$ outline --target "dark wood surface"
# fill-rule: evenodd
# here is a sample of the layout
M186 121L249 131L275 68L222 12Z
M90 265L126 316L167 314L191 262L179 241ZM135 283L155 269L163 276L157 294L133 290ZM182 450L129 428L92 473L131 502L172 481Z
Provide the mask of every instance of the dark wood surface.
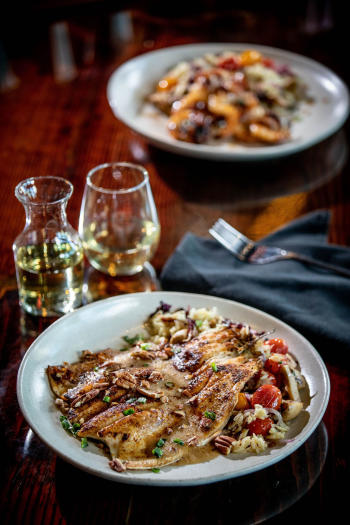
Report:
M106 100L106 84L110 75L119 64L135 55L168 45L204 41L241 41L272 45L305 54L331 67L348 82L349 76L348 61L338 52L346 35L341 13L334 12L328 26L302 9L291 12L270 13L243 11L208 12L180 18L164 18L135 11L129 13L132 30L128 38L109 40L110 12L102 11L84 16L84 10L68 20L77 69L76 79L65 83L57 82L53 74L47 27L33 34L30 42L14 37L5 41L5 50L18 84L0 95L0 288L0 379L1 515L4 523L39 524L100 523L164 524L200 522L250 524L266 521L271 524L305 523L311 510L318 523L336 522L346 510L346 494L343 479L347 474L349 386L345 357L335 347L323 352L332 383L331 399L322 424L298 451L277 465L243 478L200 487L165 489L121 485L89 476L59 459L30 430L19 409L16 396L16 377L19 364L32 339L46 327L48 321L31 319L21 314L18 304L11 244L24 225L23 208L14 196L14 187L21 179L36 175L49 174L65 176L76 188L67 208L70 221L76 228L86 172L104 161L129 160L145 165L149 172L162 228L162 238L152 265L159 271L186 231L206 236L208 227L221 215L249 237L257 240L290 220L315 209L326 208L333 212L328 241L350 246L350 180L347 160L348 130L343 130L321 144L288 159L252 165L206 162L171 155L151 147L114 118ZM88 276L96 298L155 287L148 274L139 279L107 283L95 273Z

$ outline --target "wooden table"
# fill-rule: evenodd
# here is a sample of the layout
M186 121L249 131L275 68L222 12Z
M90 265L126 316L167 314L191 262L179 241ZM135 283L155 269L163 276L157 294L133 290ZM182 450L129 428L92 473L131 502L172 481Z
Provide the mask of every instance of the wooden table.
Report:
M76 228L85 177L89 169L105 161L127 160L143 164L148 169L162 228L161 244L152 263L158 273L186 231L206 236L208 228L220 215L252 239L258 239L290 220L315 209L327 208L333 211L329 242L350 245L350 187L347 161L347 130L343 131L308 151L288 159L254 165L207 162L183 158L154 149L114 118L107 104L106 85L109 76L120 63L135 55L169 45L203 41L237 41L263 43L305 54L331 67L348 82L349 76L347 65L337 52L347 29L338 13L329 29L313 24L295 9L291 14L252 13L246 11L207 13L180 19L165 19L133 11L124 15L123 27L129 29L109 39L108 27L120 27L111 13L97 11L93 17L75 12L68 26L72 38L77 76L69 82L58 82L53 73L49 54L50 44L45 31L34 36L41 47L22 48L10 62L15 78L13 88L0 95L1 176L0 239L1 399L1 480L0 505L4 523L39 524L94 523L139 523L160 524L209 522L214 523L306 523L306 515L311 511L318 523L336 522L346 510L345 484L341 481L347 470L349 385L345 359L339 351L335 359L332 347L324 356L332 382L331 399L322 424L302 447L286 460L255 475L202 487L162 489L121 485L87 475L59 459L32 433L19 410L16 397L16 376L19 364L30 342L49 322L42 319L34 321L19 313L11 244L24 225L24 210L14 196L14 187L21 179L36 175L49 174L65 176L76 188L67 208L70 221ZM114 293L147 288L142 282L117 284ZM111 288L104 286L100 296L110 295Z

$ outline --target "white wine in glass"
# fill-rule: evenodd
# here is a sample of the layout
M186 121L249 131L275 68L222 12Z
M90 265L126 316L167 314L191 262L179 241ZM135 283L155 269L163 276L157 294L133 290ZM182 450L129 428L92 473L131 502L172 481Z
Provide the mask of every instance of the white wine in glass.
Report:
M112 276L125 275L132 275L142 270L145 263L153 257L159 242L160 228L157 214L150 186L147 172L143 167L127 163L113 163L99 166L89 172L83 198L79 228L86 256L93 267Z

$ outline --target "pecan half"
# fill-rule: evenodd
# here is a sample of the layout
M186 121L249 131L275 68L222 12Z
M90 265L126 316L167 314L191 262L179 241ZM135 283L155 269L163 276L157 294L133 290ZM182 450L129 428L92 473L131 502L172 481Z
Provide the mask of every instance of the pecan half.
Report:
M156 371L152 371L152 372L149 377L149 381L153 383L157 383L158 382L162 379L163 379L163 375L160 372Z
M116 385L122 387L120 388L130 389L135 387L136 381L135 377L127 371L125 370L118 370L113 372L114 379L113 381Z
M231 452L232 444L235 440L234 438L221 434L214 439L214 445L217 449L218 451L224 455L228 455Z
M122 472L126 471L126 468L122 461L117 458L115 458L109 462L109 466L114 470L118 472Z
M93 399L100 393L101 389L93 389L86 393L80 396L71 403L71 407L77 408L86 403L92 399Z
M153 392L148 390L141 387L137 387L136 389L137 391L145 396L149 397L153 399L159 399L165 394L162 392Z
M139 349L132 351L130 354L131 357L138 359L142 359L147 360L151 359L151 360L155 359L155 355L154 352L150 351L142 350L143 349Z

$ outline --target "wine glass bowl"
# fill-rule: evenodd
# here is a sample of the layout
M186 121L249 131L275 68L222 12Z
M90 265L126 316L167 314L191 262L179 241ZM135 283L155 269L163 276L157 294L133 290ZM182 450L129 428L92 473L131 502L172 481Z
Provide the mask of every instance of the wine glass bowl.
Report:
M157 213L146 169L141 166L124 162L108 163L96 167L88 173L84 192L79 223L79 232L83 243L84 251L91 265L96 269L112 276L136 274L143 269L144 264L152 258L159 243L160 229Z

